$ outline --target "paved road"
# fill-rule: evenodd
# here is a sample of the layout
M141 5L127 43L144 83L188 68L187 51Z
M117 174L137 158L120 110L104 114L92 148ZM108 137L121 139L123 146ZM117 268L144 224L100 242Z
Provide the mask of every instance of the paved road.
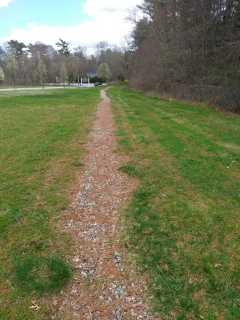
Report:
M12 91L16 90L14 91L30 90L38 90L53 89L62 89L65 87L61 86L58 86L54 87L43 87L45 88L39 87L32 87L26 88L28 87L20 88L15 88L17 89L11 88L5 88L1 89L0 87L0 91ZM64 88L77 88L77 86L73 86L69 87L67 86Z

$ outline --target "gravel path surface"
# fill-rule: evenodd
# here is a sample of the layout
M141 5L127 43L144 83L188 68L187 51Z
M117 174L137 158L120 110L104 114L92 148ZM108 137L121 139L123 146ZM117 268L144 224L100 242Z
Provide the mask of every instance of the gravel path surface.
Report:
M71 234L74 244L72 248L71 258L74 268L73 279L66 289L54 298L54 303L58 311L51 319L78 319L91 320L100 319L104 320L137 319L156 319L150 315L147 303L143 298L146 293L146 285L143 279L136 272L130 263L131 259L120 244L120 238L123 234L123 228L120 222L120 212L137 186L138 181L117 170L123 163L124 159L114 152L116 145L114 133L113 117L111 111L111 103L106 94L106 90L101 90L102 101L98 106L95 123L87 145L88 153L86 158L84 170L79 179L79 190L70 210L64 216L59 226L66 232Z

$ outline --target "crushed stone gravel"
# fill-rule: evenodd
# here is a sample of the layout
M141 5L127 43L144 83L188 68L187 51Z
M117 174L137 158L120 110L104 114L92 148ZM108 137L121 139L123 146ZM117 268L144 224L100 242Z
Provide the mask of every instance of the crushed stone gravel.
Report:
M98 105L95 122L86 147L88 151L85 161L84 169L79 178L78 192L70 210L61 218L58 227L72 236L74 244L71 251L70 259L74 269L72 279L68 286L59 294L55 295L53 303L56 307L57 312L50 319L74 319L95 320L146 319L157 319L149 312L149 296L147 299L146 281L141 274L136 271L133 260L121 245L121 237L125 231L120 216L124 206L139 182L117 169L127 160L115 152L116 147L115 130L110 100L106 94L106 90L101 90L101 96L102 100Z

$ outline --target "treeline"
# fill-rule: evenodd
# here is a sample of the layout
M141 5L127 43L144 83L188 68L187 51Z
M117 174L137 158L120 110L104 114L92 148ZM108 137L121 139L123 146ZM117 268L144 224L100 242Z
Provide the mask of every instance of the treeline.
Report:
M70 43L60 39L56 42L55 47L39 42L32 44L25 44L16 40L10 40L4 46L0 47L0 85L38 85L48 83L55 84L62 83L67 84L80 82L80 78L90 77L92 81L109 81L118 80L122 81L127 73L126 68L124 49L117 47L111 47L108 43L103 41L97 44L94 54L88 55L87 48L80 46L70 50Z
M81 77L92 77L92 82L99 78L99 82L110 81L123 82L127 79L132 86L138 90L153 91L159 94L173 98L205 102L234 111L240 111L240 0L145 0L130 16L134 26L128 42L122 47L112 47L106 42L100 42L96 47L94 54L88 55L87 48L80 46L70 50L70 43L60 39L55 43L55 47L39 42L27 45L15 40L8 41L4 47L0 48L0 84L11 85L33 85L46 83L67 83L78 82Z
M240 110L240 0L144 0L143 4L137 8L141 11L141 19L132 18L135 27L132 36L132 46L134 53L134 65L131 82L134 87L143 90L152 90L172 97L184 99L191 99L199 101L207 101L218 106L226 107L235 111Z

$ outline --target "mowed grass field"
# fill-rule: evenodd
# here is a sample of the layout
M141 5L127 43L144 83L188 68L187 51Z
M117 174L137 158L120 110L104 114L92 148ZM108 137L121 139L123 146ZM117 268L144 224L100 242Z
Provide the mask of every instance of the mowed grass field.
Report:
M240 277L239 252L240 176L240 117L193 105L151 97L124 87L116 87L108 89L108 94L112 101L117 126L118 152L129 155L129 162L124 164L120 169L139 180L139 185L126 211L127 236L124 244L135 253L139 264L148 277L150 294L154 295L154 307L159 315L159 319L240 319L239 301Z
M54 313L51 300L46 296L61 289L71 276L71 267L64 257L68 250L69 240L55 226L58 218L71 202L69 194L76 184L77 174L83 165L82 161L84 154L84 144L91 129L97 104L100 100L99 88L83 89L64 89L5 92L0 92L0 252L0 319L49 319Z
M111 97L117 129L118 152L129 155L129 161L119 168L140 181L126 212L126 237L123 242L135 255L140 267L147 274L149 285L149 294L154 296L154 307L161 319L239 319L239 223L240 201L240 120L239 116L219 112L215 110L147 96L125 87L108 88L107 94ZM96 105L100 99L99 88L84 89L62 89L31 91L0 92L0 294L0 320L50 319L55 313L51 298L52 293L61 289L71 276L71 266L66 257L71 241L54 226L71 201L69 194L75 191L77 174L84 168L84 144L92 127Z

